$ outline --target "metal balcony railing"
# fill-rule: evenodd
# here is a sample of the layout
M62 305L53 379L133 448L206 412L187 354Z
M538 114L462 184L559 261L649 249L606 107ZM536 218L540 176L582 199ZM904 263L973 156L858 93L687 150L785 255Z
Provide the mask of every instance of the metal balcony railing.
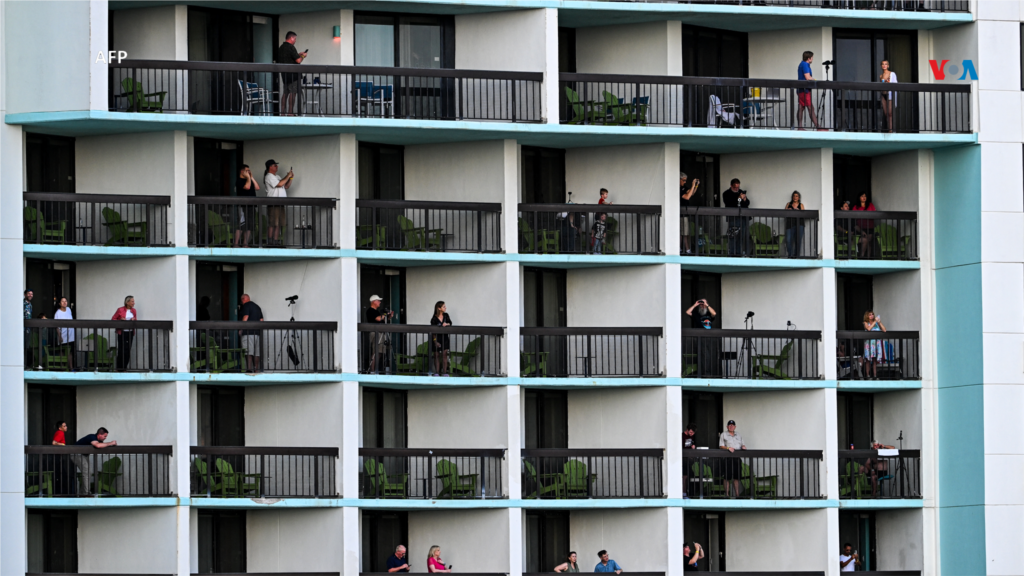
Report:
M820 331L776 330L698 329L685 327L682 331L682 361L684 378L806 380L820 379L822 375L818 364L818 352L821 335Z
M970 0L912 0L902 1L870 0L607 0L611 1L648 2L690 4L708 4L729 5L753 7L773 7L818 8L844 10L879 10L917 12L970 12Z
M522 497L528 499L650 498L663 498L663 469L664 449L527 449L522 451Z
M519 249L520 253L557 254L661 254L660 224L662 211L661 206L650 205L540 204L519 204Z
M541 122L541 96L543 73L440 69L182 61L123 60L109 65L109 111L142 112L171 112L220 115L366 117L432 120L480 120L510 122Z
M337 330L337 322L305 322L287 321L259 322L227 321L193 321L189 323L190 332L189 339L190 372L197 373L242 372L287 372L310 373L335 372L337 368L335 361L335 338Z
M681 253L685 255L727 257L778 258L819 258L818 231L819 213L815 210L798 211L777 209L723 208L687 206L681 208Z
M852 132L945 133L968 134L972 132L971 105L971 86L966 84L943 84L807 81L734 78L561 73L559 87L561 122L571 124L596 124L608 126L665 125L684 127L759 129L801 129ZM811 118L812 110L818 123L816 127ZM891 103L891 115L885 108Z
M734 452L718 449L684 449L683 472L686 492L689 497L702 499L729 498L780 500L787 499L818 499L823 497L820 480L823 450L738 450ZM741 492L735 494L736 481Z
M69 320L34 319L24 320L25 364L26 370L56 371L82 371L105 372L115 371L148 372L171 371L170 334L173 325L172 321L155 321Z
M882 452L893 455L880 455L880 451L871 449L856 449L838 451L840 499L922 499L921 484L921 450L891 450Z
M188 196L189 247L235 247L254 248L277 247L309 249L336 247L334 240L333 222L336 199L297 197L289 198L253 197L212 197Z
M167 213L170 203L170 196L23 192L23 241L27 244L58 244L65 245L149 247L170 245Z
M356 201L357 216L356 248L366 250L395 250L453 252L496 253L502 251L501 226L501 203L489 203L381 200L360 200Z
M463 377L476 376L499 376L503 374L502 365L501 343L504 336L504 328L495 327L461 326L442 327L427 325L386 324L360 323L357 328L360 334L360 373L407 375L411 376L442 375Z
M556 328L540 327L521 327L520 371L523 377L661 377L660 352L662 327L615 328L567 327Z
M458 449L360 448L360 498L435 499L485 499L506 498L502 480L505 449Z
M842 380L852 380L869 378L881 380L921 380L920 363L920 333L915 331L861 331L837 331L837 379Z
M99 449L89 446L25 446L25 493L27 497L70 497L115 496L145 497L170 495L169 469L173 446L133 446L121 445Z
M336 484L339 450L335 447L311 447L191 446L190 451L190 492L193 497L306 498L336 497L338 493Z
M917 212L892 212L835 210L834 216L835 259L897 260L919 260L917 217Z

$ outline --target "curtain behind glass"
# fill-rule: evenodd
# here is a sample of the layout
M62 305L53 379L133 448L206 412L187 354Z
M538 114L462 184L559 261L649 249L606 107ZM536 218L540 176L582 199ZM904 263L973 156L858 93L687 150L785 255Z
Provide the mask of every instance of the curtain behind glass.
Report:
M399 21L399 67L441 69L441 25L435 18L409 17L401 17Z
M376 66L393 67L395 63L394 46L394 26L392 17L370 16L357 16L355 26L355 65L360 66Z

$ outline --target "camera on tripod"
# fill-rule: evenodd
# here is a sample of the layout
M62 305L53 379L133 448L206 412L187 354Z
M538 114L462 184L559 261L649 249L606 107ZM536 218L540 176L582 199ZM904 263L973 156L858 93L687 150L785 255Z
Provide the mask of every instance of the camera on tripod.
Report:
M298 295L292 295L294 296L286 297L285 300L289 302L289 305L294 304L296 304L295 303L299 297Z

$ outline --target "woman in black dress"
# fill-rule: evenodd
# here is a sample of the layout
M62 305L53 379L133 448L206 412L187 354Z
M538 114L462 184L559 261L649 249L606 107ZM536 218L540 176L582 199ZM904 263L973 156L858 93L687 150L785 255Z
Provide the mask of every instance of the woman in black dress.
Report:
M433 334L431 341L431 348L434 361L435 373L440 375L447 376L450 345L450 336L447 334ZM430 322L431 326L447 327L452 325L452 321L446 310L446 304L442 301L438 301L435 305L433 314Z

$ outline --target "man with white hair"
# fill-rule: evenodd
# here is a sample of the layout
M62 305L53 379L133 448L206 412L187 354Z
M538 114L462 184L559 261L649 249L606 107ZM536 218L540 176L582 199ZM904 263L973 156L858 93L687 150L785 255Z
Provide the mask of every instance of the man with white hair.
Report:
M390 556L387 560L386 566L389 573L408 573L410 566L404 559L406 552L406 546L399 544L396 549L394 554Z
M383 330L383 325L380 330L371 334L369 373L377 373L377 360L379 354L383 364L387 341L387 335ZM367 323L384 325L386 321L394 316L394 311L388 311L386 312L381 309L381 298L375 294L370 297L370 306L366 311L365 319Z

